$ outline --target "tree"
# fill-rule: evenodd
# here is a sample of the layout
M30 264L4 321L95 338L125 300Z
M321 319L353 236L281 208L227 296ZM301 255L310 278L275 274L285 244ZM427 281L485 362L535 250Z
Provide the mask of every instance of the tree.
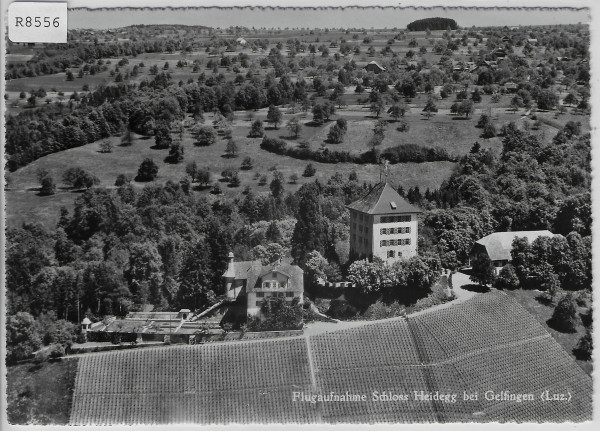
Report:
M263 137L264 135L263 123L261 120L257 119L252 123L251 128L249 135L249 137L254 138Z
M197 146L210 146L216 142L216 133L212 127L199 125L192 129L192 135L194 136L195 140L194 144Z
M306 177L311 177L315 175L316 171L316 170L313 165L309 163L306 167L303 173L303 176Z
M196 162L192 161L186 165L185 171L187 175L191 178L192 182L196 181L198 172L198 167Z
M383 98L380 93L376 91L372 91L370 94L370 100L371 102L370 107L370 111L377 116L375 117L379 119L379 116L383 110L385 106L383 99Z
M165 149L169 148L172 142L172 137L171 139L170 131L167 125L163 123L160 123L155 126L154 130L155 144L156 149Z
M156 177L158 173L159 168L153 161L151 158L146 158L141 164L138 170L137 176L136 176L135 180L139 182L144 182L153 181Z
M43 178L41 182L40 195L45 196L51 195L55 194L56 188L56 186L52 177L48 175Z
M474 105L472 100L464 100L459 104L458 109L458 114L464 115L466 119L467 118L474 112Z
M294 116L287 122L286 127L290 133L292 137L296 139L300 134L302 127L298 118Z
M241 169L244 170L249 170L253 169L253 161L251 157L248 156L244 158L241 165Z
M112 151L113 145L110 140L106 139L107 140L103 140L100 144L100 152L105 153L111 153Z
M344 130L339 127L338 124L334 124L330 129L327 136L327 141L333 144L339 144L343 142L344 137L345 133Z
M569 292L559 301L555 308L552 316L548 323L555 329L561 332L570 333L576 332L577 322L577 312L573 297Z
M483 131L481 136L485 139L488 139L496 136L497 132L495 127L493 123L488 123L483 127Z
M168 156L165 158L165 162L173 164L176 164L180 162L184 159L184 148L182 144L178 143L175 143L171 144Z
M587 361L591 360L593 349L593 339L590 327L587 327L584 335L580 339L574 351L577 358L582 360Z
M128 126L125 132L121 138L121 146L130 146L132 143L132 136L131 131L129 127Z
M519 287L519 280L517 276L514 267L510 264L506 264L501 270L495 280L494 285L495 289L506 290L513 290Z
M283 174L278 171L273 171L273 178L269 186L273 197L277 199L283 196L284 190L284 181Z
M524 106L524 104L523 100L520 95L515 95L511 100L510 105L512 109L516 112L520 108Z
M549 89L543 90L538 94L537 101L537 105L539 109L546 110L551 110L557 105L558 101L558 97L555 92Z
M437 107L434 102L432 98L429 98L424 108L423 107L423 112L425 112L426 117L429 118L431 117L432 113L434 113L438 111Z
M396 122L399 118L403 118L407 110L407 105L403 103L396 103L398 104L393 104L388 111L388 113Z
M97 177L86 171L78 167L73 167L68 169L64 172L63 177L63 182L68 185L72 188L76 189L89 188L100 183L100 181Z
M273 125L274 129L278 129L278 126L281 122L282 118L282 114L280 110L275 106L274 105L270 105L268 109L267 116L267 122L268 122Z
M353 285L356 289L365 294L382 292L391 287L394 283L394 277L390 266L386 265L381 259L374 258L372 262L366 260L359 260L352 263L348 269L348 274L347 278Z
M238 144L236 143L234 139L229 139L226 145L226 149L225 151L228 157L233 157L231 158L237 157L239 150Z
M115 184L116 187L120 187L129 184L131 181L131 175L127 174L119 174L116 179Z
M14 315L7 316L6 323L6 363L13 364L17 361L30 358L36 350L41 347L41 340L36 328L36 322L32 315L26 312L19 312Z
M472 264L472 269L470 277L470 280L476 282L481 286L489 285L493 283L495 278L495 272L493 264L489 257L486 253L480 253L473 259Z
M290 175L290 182L293 184L297 184L299 177L296 173L294 173Z

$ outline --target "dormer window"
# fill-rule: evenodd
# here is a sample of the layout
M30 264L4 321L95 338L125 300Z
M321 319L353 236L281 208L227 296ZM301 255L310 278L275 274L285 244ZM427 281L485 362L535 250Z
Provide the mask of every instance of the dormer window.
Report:
M396 208L397 210L397 205L394 201L390 201L390 207L395 210Z

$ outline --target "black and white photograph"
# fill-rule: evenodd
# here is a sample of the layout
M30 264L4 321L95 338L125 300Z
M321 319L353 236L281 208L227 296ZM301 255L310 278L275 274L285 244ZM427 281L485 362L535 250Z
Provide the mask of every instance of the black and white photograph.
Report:
M599 273L592 261L593 184L598 191L597 129L598 45L593 45L600 9L585 1L520 6L515 2L440 2L426 6L385 2L353 6L284 2L251 6L230 2L221 7L205 1L74 1L47 6L66 9L64 16L24 2L2 1L3 113L3 425L106 426L274 424L278 425L539 424L585 427L593 421L593 294Z

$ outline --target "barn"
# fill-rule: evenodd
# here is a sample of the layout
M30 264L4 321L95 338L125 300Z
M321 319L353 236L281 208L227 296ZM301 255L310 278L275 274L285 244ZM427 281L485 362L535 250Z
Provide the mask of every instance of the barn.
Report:
M475 242L471 252L471 261L476 256L480 254L487 254L496 269L496 273L511 260L512 242L517 238L527 238L530 244L540 237L550 237L561 236L546 230L539 231L526 231L504 232L496 232L486 236Z
M372 72L376 74L386 71L386 69L375 61L371 61L363 68L368 72Z

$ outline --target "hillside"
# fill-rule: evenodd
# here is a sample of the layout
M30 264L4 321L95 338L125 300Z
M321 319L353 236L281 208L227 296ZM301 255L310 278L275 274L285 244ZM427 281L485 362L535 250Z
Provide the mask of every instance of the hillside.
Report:
M402 320L396 320L296 339L162 348L87 356L80 359L70 419L71 424L116 424L193 422L202 423L292 422L297 423L505 421L583 421L591 419L592 381L529 313L510 297L499 292L476 297L456 306ZM365 402L312 402L293 401L294 392L329 395L331 391L341 394L366 394ZM487 401L484 395L487 390L499 395L533 394L533 401ZM373 391L407 395L407 401L372 401ZM539 395L546 390L573 396L570 401L542 402ZM414 392L448 394L448 398L415 401ZM479 395L478 401L463 401L463 391Z

